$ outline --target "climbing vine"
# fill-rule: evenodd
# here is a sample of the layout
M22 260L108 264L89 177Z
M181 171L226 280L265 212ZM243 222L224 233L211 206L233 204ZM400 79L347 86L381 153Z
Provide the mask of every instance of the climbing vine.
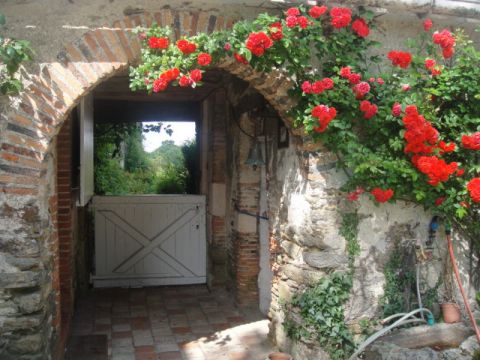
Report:
M337 271L329 273L313 286L300 293L293 296L292 300L284 305L286 317L283 325L288 335L294 340L315 341L330 355L333 360L347 358L355 348L355 344L352 332L345 323L344 306L349 299L353 283L354 265L355 258L361 251L357 240L359 219L357 213L344 213L338 233L343 236L347 243L348 271ZM298 316L301 318L296 320L294 316Z
M18 77L16 76L22 62L30 60L33 58L33 52L28 41L24 40L18 40L2 36L0 36L0 94L15 94L22 90L22 84ZM5 24L5 16L0 13L0 27Z
M232 29L182 38L173 42L171 28L156 26L136 29L143 45L141 63L131 69L131 89L161 92L170 86L193 87L202 85L203 73L228 58L262 72L269 72L273 69L282 69L295 81L290 93L297 101L297 106L290 110L296 126L303 127L306 133L338 155L340 166L346 169L349 179L343 188L353 202L365 193L378 203L401 200L417 202L453 221L474 215L480 206L480 166L478 162L480 147L480 54L462 30L452 33L448 28L433 32L433 23L428 19L419 25L418 38L409 40L405 46L388 52L387 56L374 55L373 48L380 45L368 36L375 27L374 14L362 9L356 12L348 8L319 6L307 7L292 7L280 16L262 14L252 21L239 21ZM469 232L480 233L480 223L470 222Z

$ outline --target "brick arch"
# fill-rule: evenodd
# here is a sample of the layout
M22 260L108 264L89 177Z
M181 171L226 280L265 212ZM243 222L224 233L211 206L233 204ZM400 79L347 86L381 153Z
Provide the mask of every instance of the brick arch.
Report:
M49 183L48 154L52 152L54 140L67 116L81 98L101 82L118 73L139 60L141 46L137 37L131 30L137 26L150 26L154 21L163 26L172 26L176 38L201 32L210 32L231 27L235 20L214 15L207 12L177 12L167 9L154 13L145 13L114 22L112 26L101 27L90 31L77 40L67 45L56 57L56 61L41 66L37 73L30 75L29 83L10 109L14 109L0 120L0 195L13 204L28 204L18 206L18 221L27 230L25 237L28 238L40 228L48 226L58 230L58 198L54 196L48 198L44 191ZM276 71L266 74L260 73L229 58L222 61L218 67L248 82L266 98L288 125L292 124L286 113L294 104L287 92L292 83L282 72ZM54 229L39 259L39 269L49 268L51 272L55 302L52 324L53 328L59 328L60 294L58 233ZM64 342L66 333L60 334L60 345ZM45 332L44 339L50 338L49 332ZM51 310L43 309L47 314Z
M102 27L88 32L76 41L67 45L57 56L58 61L47 64L38 73L31 77L31 83L21 95L15 112L9 116L2 143L2 163L0 169L16 180L16 184L29 186L5 187L4 192L19 195L36 195L35 186L42 177L42 163L50 149L52 140L57 134L66 116L82 97L100 83L138 61L140 56L140 42L131 30L137 26L150 26L154 21L163 26L172 26L176 38L186 35L193 35L198 32L210 32L231 27L235 20L202 12L175 12L171 10L163 10L154 14L146 13L125 18L116 22L110 27ZM260 73L227 57L217 66L248 82L267 99L290 129L292 122L286 113L295 104L288 95L287 91L293 83L279 70L266 74Z

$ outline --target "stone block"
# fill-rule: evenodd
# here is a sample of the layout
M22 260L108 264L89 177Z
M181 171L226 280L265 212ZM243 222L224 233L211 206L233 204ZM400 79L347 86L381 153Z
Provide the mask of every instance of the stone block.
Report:
M39 293L30 293L32 294L23 295L16 297L15 301L18 306L19 309L22 313L27 314L33 313L40 310L43 306L41 297Z
M22 354L37 354L41 350L42 346L42 340L40 334L36 334L32 335L26 335L19 338L15 340L11 340L8 345L8 349L12 352Z
M311 252L304 252L303 257L304 261L309 265L316 268L323 269L332 269L345 268L348 264L348 259L347 255L331 251L313 251Z
M21 330L31 330L40 326L42 321L42 316L22 316L20 317L0 317L0 333L4 333Z
M281 274L285 276L298 284L310 285L314 284L320 280L325 274L321 271L317 271L310 269L300 267L296 265L288 264L281 267Z
M0 288L10 289L21 288L26 288L33 287L39 285L40 279L40 272L24 271L25 272L7 273L0 273Z

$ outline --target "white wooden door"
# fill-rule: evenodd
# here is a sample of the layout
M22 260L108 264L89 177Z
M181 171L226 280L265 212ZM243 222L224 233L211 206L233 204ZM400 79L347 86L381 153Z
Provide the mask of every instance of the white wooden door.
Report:
M172 285L206 283L206 242L205 197L193 195L144 195L142 196L95 196L93 200L95 219L95 264L94 287Z

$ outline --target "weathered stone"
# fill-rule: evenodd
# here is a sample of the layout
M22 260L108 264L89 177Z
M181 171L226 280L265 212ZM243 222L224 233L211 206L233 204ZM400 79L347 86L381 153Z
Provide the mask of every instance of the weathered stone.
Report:
M370 348L365 351L365 360L440 360L438 353L433 350L429 348L415 349L408 349L402 348L390 343L379 342L373 344Z
M282 270L281 273L286 277L299 284L311 285L319 281L325 274L322 272L296 266L291 264L286 265L282 266Z
M30 270L38 267L39 265L39 260L35 258L26 258L9 256L7 255L5 259L11 265L19 269L20 270Z
M36 354L41 350L42 346L42 340L40 334L33 335L29 335L23 336L16 340L11 340L8 345L8 349L12 352L23 354Z
M19 296L15 298L15 301L18 306L19 309L22 313L27 314L33 313L42 309L42 301L41 297L39 293L34 293L30 294Z
M16 314L18 311L18 309L16 305L11 301L0 301L0 316L10 316Z
M0 288L10 289L17 288L27 288L37 286L39 283L40 277L40 273L36 272L28 271L22 271L24 272L8 273L0 273Z
M291 350L291 354L294 359L305 359L326 360L330 360L330 356L324 351L320 348L316 346L309 345L305 343L300 341L294 342Z
M3 333L20 330L30 330L36 328L40 326L42 320L42 316L24 316L20 317L0 317L0 332Z
M418 326L393 332L386 336L382 337L382 342L388 342L404 348L443 347L459 347L473 332L473 330L460 323L452 324L440 323L433 326Z
M348 264L348 258L346 254L330 251L313 251L311 252L304 252L303 257L304 261L309 265L316 268L323 269L330 269L345 268Z

